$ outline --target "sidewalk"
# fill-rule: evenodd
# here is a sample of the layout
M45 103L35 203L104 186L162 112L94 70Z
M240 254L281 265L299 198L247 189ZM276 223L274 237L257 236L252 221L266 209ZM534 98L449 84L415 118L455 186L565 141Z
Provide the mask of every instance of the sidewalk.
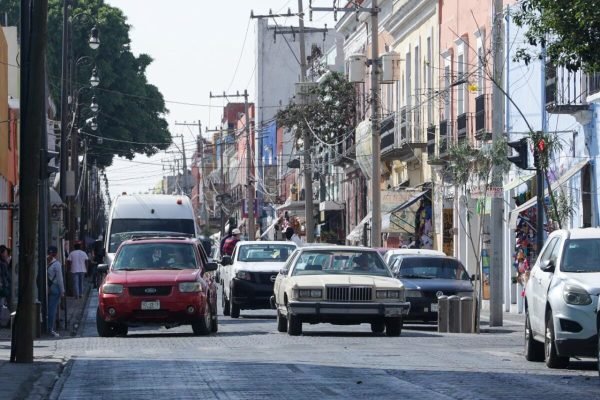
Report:
M489 310L485 309L481 309L481 331L485 333L486 332L503 331L509 330L514 331L522 331L524 328L525 317L524 314L521 314L509 312L503 312L503 320L502 326L498 326L492 327L489 326Z
M0 328L0 399L46 399L54 384L58 378L65 364L66 360L54 354L56 340L60 340L77 335L78 329L89 298L91 286L87 278L84 282L84 295L80 300L72 297L66 297L66 306L67 324L65 328L65 310L60 308L59 339L45 334L34 340L34 362L30 364L20 364L10 363L11 339L11 328Z

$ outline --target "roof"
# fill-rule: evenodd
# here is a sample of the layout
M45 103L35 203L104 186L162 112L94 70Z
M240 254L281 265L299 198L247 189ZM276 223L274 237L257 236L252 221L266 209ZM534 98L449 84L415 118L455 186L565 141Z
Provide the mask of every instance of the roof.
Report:
M446 254L441 251L428 249L391 249L385 254L392 255L441 255L439 256L446 255Z
M144 219L148 218L159 219L192 219L194 218L190 200L187 196L179 195L162 195L156 194L154 195L120 195L115 199L112 210L112 218L117 219L121 218L134 219Z
M570 235L570 239L577 239L596 238L600 238L600 228L576 228L567 231Z

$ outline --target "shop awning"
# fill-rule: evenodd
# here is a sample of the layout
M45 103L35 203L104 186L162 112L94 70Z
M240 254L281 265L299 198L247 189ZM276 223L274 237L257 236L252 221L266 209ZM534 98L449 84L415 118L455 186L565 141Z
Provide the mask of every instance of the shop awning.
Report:
M417 211L419 206L418 202L431 191L427 190L426 191L416 192L411 197L382 216L382 232L389 233L407 233L412 235L415 231L415 227L414 223L415 219L415 214Z
M556 181L551 183L551 189L553 192L557 190L570 180L573 176L579 172L589 163L589 159L587 159L577 164L572 167L566 172ZM520 213L536 205L537 200L537 196L534 196L526 202L521 205L510 212L509 225L514 230L517 226L517 220ZM548 192L546 188L545 196L548 196Z
M332 201L324 201L320 203L319 204L319 211L336 211L343 210L344 208L344 203Z
M372 214L370 211L353 229L347 236L346 239L349 241L361 241L362 239L363 231L365 227L366 224L370 222Z
M277 212L278 211L301 211L303 214L305 211L305 202L304 200L300 201L293 201L289 198L288 198L285 203L276 207ZM314 208L318 208L319 204L318 202L313 202Z
M508 191L514 189L530 180L531 179L535 176L535 172L527 172L527 173L517 177L503 186L503 190Z

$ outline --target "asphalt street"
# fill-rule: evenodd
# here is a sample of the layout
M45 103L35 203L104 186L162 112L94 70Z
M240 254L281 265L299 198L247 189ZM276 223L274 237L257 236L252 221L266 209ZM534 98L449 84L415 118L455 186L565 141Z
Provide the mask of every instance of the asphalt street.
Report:
M541 363L528 363L522 356L522 330L515 326L480 334L438 334L433 326L409 326L397 339L373 334L367 324L359 326L304 325L304 336L293 337L277 332L274 312L270 310L258 311L243 311L240 319L219 316L219 333L204 337L193 336L189 325L172 329L143 327L131 329L128 337L98 338L95 327L96 296L92 293L80 336L58 341L56 353L70 360L51 394L51 399L146 399L150 398L199 399L292 399L357 398L398 399L558 399L573 398L600 399L600 383L594 360L574 361L567 370L549 370Z

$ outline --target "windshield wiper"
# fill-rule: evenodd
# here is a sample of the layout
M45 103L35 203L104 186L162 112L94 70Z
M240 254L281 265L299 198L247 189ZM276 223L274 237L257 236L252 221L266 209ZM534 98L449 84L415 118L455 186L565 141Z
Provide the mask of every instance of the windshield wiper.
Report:
M399 275L400 278L417 279L431 279L434 277L421 275L410 274L404 275L403 274Z
M118 271L133 271L142 270L139 268L119 268L114 270Z

